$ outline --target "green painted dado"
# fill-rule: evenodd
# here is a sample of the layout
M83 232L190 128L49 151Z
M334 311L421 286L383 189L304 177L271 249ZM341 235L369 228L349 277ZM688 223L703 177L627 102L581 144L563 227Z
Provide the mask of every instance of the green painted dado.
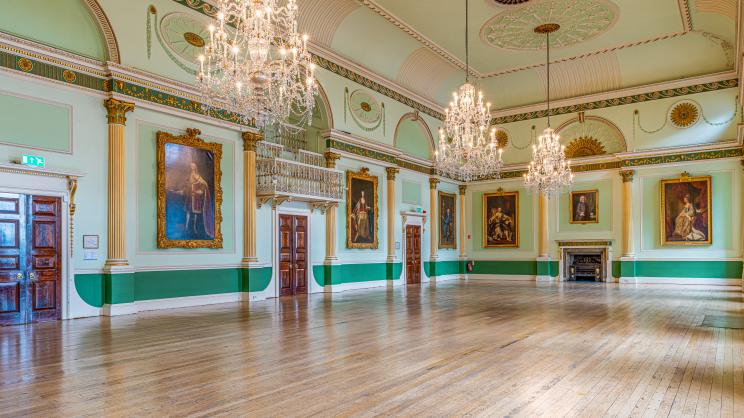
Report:
M458 260L449 260L447 261L436 261L434 262L424 261L424 272L429 277L433 277L450 275L465 274L465 262Z
M241 287L241 273L239 269L216 269L214 270L190 270L137 272L135 279L135 286L134 290L135 300L148 300L181 297L238 292Z
M321 286L346 284L351 283L388 280L397 280L400 276L402 272L402 263L373 263L371 264L349 264L327 265L317 265L313 266L313 275L317 284Z
M72 108L64 105L50 103L35 99L34 100L9 94L0 94L0 142L19 146L51 151L68 153L72 153L71 126ZM44 121L44 123L36 123L36 121Z
M241 292L258 292L266 290L271 282L272 274L272 267L263 267L265 268L241 269L242 277Z
M484 274L507 275L519 275L534 276L538 275L537 261L533 260L488 260L486 261L474 261L473 270L470 274Z
M105 299L105 280L103 274L76 274L74 278L75 289L83 301L89 305L100 308L104 305Z
M78 294L87 304L97 307L109 304L131 303L137 301L240 292L257 292L265 290L270 283L272 271L271 267L250 269L230 268L226 269L147 271L123 274L75 274L75 287Z
M538 276L549 277L557 277L559 274L559 265L558 261L549 261L537 260L536 263L536 270Z
M742 277L742 261L736 261L653 261L639 260L635 262L635 272L637 277L681 278L701 278L724 279L737 279Z
M125 273L121 274L104 274L104 302L107 304L118 304L131 303L135 301L135 290L136 286L134 273Z

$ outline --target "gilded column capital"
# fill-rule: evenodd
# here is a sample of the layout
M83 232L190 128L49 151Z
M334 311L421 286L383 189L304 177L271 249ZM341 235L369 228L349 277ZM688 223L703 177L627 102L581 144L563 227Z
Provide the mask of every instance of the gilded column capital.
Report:
M460 185L459 188L459 193L460 195L464 195L466 194L467 186L465 185Z
M256 152L258 142L262 141L264 138L262 133L256 132L252 132L248 131L241 134L243 141L244 151L251 151Z
M620 174L624 183L633 182L635 171L633 170L623 170L618 174Z
M399 173L400 169L396 167L386 167L387 177L388 180L395 180L396 174Z
M109 124L113 124L126 125L126 113L134 110L135 106L134 103L125 102L114 98L109 98L104 101L104 106L107 110L107 116Z
M440 181L439 179L435 178L431 177L433 178L429 178L430 189L436 189Z
M324 155L326 162L326 167L332 169L336 167L336 161L340 159L342 157L338 154L330 151L326 151Z

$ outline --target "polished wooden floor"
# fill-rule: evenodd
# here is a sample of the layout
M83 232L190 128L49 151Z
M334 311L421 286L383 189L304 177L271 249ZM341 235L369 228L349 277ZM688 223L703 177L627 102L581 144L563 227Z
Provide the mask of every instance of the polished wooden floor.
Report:
M737 290L714 291L652 287L623 287L590 283L541 285L527 282L455 281L429 286L347 292L338 294L152 312L117 318L94 318L0 329L0 415L9 416L378 416L744 416L744 330L742 294Z

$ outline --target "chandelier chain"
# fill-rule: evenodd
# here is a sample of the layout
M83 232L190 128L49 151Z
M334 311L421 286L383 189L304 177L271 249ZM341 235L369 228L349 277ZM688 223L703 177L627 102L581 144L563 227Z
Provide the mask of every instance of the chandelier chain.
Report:
M497 146L495 126L489 129L491 104L485 101L482 91L476 92L474 85L470 83L469 50L469 1L465 0L465 53L466 57L465 82L457 91L453 93L453 98L446 110L444 127L439 129L440 140L435 155L435 162L438 172L458 180L466 182L482 178L499 177L503 165L502 156L502 149Z
M565 146L561 145L559 136L550 126L550 33L559 29L560 25L548 23L535 28L535 33L546 33L546 59L547 127L533 146L533 157L524 176L525 185L541 194L548 196L555 194L573 182L573 175L571 171L570 164L565 155Z

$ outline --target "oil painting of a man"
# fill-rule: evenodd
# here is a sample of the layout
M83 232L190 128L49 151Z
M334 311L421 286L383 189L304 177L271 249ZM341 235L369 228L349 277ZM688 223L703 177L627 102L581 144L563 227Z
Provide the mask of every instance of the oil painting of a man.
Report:
M484 236L483 248L514 247L519 247L518 215L519 211L518 192L498 192L500 193L484 194L483 198L484 216L484 228L483 232Z

